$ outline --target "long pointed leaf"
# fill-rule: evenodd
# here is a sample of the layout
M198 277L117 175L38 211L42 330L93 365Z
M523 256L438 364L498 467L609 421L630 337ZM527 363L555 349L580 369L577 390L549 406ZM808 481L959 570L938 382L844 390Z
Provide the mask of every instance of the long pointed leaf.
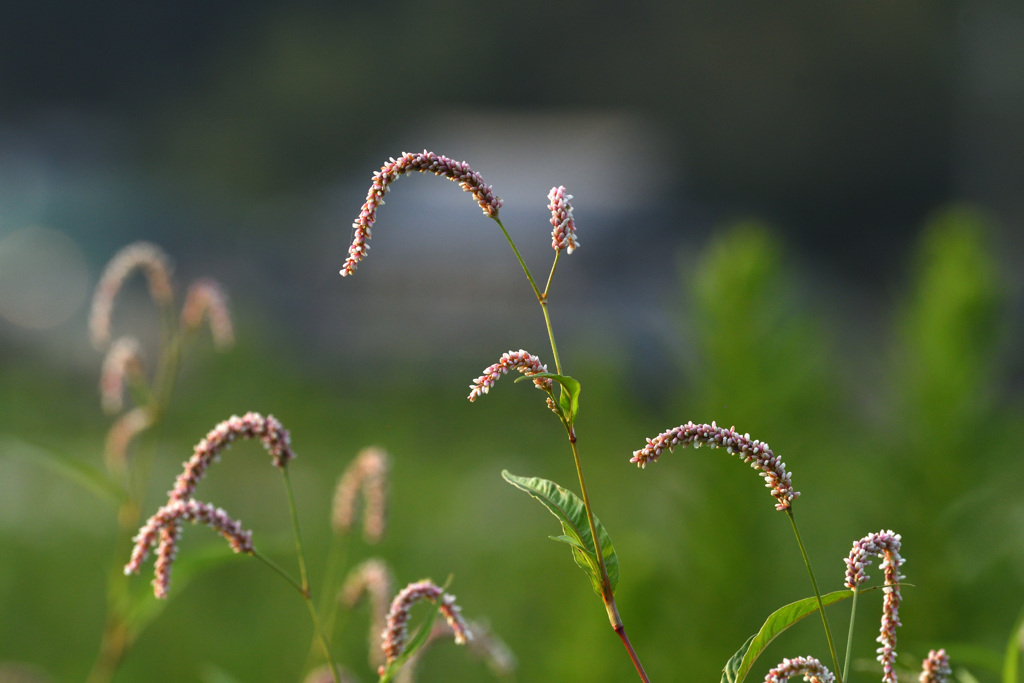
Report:
M1002 679L1003 683L1018 683L1018 672L1021 656L1022 638L1024 638L1024 611L1022 611L1014 625L1008 642L1005 654L1002 675Z
M513 475L504 470L501 475L507 482L531 495L541 502L561 523L565 536L553 539L568 543L572 548L574 561L590 575L593 588L598 595L602 596L601 576L594 542L583 502L578 496L551 481L537 477L529 478ZM616 554L609 535L596 516L594 520L611 588L613 592L618 582L618 563Z
M29 443L17 438L0 434L0 452L16 455L48 468L55 473L75 482L116 506L121 504L126 498L125 490L98 468L84 461L62 453Z
M771 614L757 634L751 637L730 659L723 671L722 683L742 683L756 660L768 645L781 633L807 616L818 610L817 600L813 596L783 606ZM826 606L851 597L854 593L848 589L822 595L822 604Z

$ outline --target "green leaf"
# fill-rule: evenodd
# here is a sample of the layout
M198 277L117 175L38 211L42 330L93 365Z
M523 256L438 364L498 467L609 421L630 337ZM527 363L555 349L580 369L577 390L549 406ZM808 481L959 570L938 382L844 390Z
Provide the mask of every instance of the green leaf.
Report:
M389 683L399 671L404 664L419 650L427 644L434 622L438 615L438 610L434 609L423 624L419 628L411 639L407 642L406 646L399 657L391 663L381 675L378 683Z
M744 644L730 659L723 670L722 683L742 683L756 660L764 650L777 636L797 622L818 610L817 599L813 596L783 606L770 615L757 634L748 639ZM852 590L840 590L822 596L822 604L826 606L854 596Z
M18 456L47 468L53 472L82 486L117 507L126 500L127 494L124 488L110 478L105 472L83 460L39 446L34 445L10 436L0 435L0 452Z
M573 493L546 479L520 477L503 470L502 476L507 482L536 498L558 519L562 526L565 535L551 538L571 545L575 562L590 575L593 588L598 595L603 597L601 575L594 542L583 501ZM618 580L618 560L609 535L596 516L594 521L612 593Z
M577 417L579 406L579 396L581 389L580 383L572 377L551 373L539 373L520 377L514 381L532 380L538 378L549 378L560 384L560 392L558 404L564 418L572 425Z
M1012 629L1010 637L1007 644L1003 666L1002 679L1003 683L1018 683L1018 672L1021 656L1021 652L1022 638L1024 638L1024 611L1022 611L1019 616Z

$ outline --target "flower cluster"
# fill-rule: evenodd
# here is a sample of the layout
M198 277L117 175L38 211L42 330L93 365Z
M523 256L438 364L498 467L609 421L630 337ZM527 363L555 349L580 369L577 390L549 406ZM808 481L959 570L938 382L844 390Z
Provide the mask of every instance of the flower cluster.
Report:
M517 351L508 351L501 356L498 362L486 368L481 376L475 379L470 386L472 390L467 398L470 402L474 401L480 396L489 392L489 390L500 377L513 369L517 370L521 373L528 376L547 372L547 366L540 361L538 357L521 349ZM536 387L550 393L553 388L553 381L547 377L533 380Z
M295 457L290 445L290 436L278 420L271 415L264 417L256 412L250 412L241 417L233 416L217 425L196 445L192 456L184 465L184 471L178 477L174 487L169 495L171 500L185 500L191 498L192 493L211 463L216 461L220 453L238 438L249 439L258 438L273 458L273 464L282 469Z
M412 171L433 173L459 183L463 190L471 193L487 216L496 218L503 201L494 195L492 188L484 183L483 178L466 164L425 150L421 153L404 153L397 159L391 158L379 171L374 173L372 183L358 217L353 224L354 238L349 250L349 255L341 272L342 277L353 274L358 264L366 255L369 249L368 243L378 207L384 204L383 198L389 187L399 176Z
M382 636L389 607L389 602L394 590L392 573L381 559L371 558L363 562L350 572L343 585L338 597L339 601L346 607L350 609L356 605L364 594L368 597L370 604L370 663L372 667L379 667L384 661L384 655L377 645L378 639Z
M771 489L771 494L777 501L776 510L789 510L793 501L801 494L793 489L790 473L786 471L784 462L764 443L758 440L751 440L749 434L738 434L732 426L728 430L718 427L714 421L709 425L689 422L647 440L647 446L634 452L630 461L643 468L649 463L656 461L664 449L673 450L674 446L692 444L698 448L704 444L713 448L724 447L729 453L738 455L764 478L766 487Z
M134 378L140 377L143 371L141 347L137 339L129 336L120 337L111 345L103 362L100 383L101 400L104 411L110 414L116 414L124 408L123 393L126 376L130 376Z
M904 560L899 553L901 546L901 537L890 530L883 530L868 535L854 543L849 556L844 560L847 566L845 583L848 588L855 590L870 577L864 572L872 557L879 556L883 558L880 567L884 573L884 595L880 634L876 640L881 644L878 650L878 660L883 666L883 683L898 683L894 668L896 656L896 628L901 625L898 614L901 598L899 583L904 577L899 573Z
M135 544L129 561L124 570L126 574L137 573L150 548L157 543L156 537L159 532L159 545L155 564L154 593L159 598L166 597L170 582L170 570L175 558L183 521L202 522L214 527L226 538L236 552L253 552L250 533L245 531L222 510L191 499L195 487L203 477L210 464L216 460L220 453L237 438L258 438L273 457L274 465L283 469L295 456L290 447L290 435L273 416L264 417L257 413L251 412L242 417L234 416L216 426L195 448L193 455L184 465L184 470L169 493L168 503L154 514L143 526L133 540Z
M221 533L236 552L252 552L251 532L243 530L239 522L229 517L225 511L212 505L192 500L171 502L158 510L137 533L137 545L133 550L130 561L126 567L126 572L136 572L156 542L157 535L165 527L171 524L179 524L185 521L205 524Z
M358 494L362 493L364 503L363 520L363 534L367 542L376 544L382 537L386 526L388 473L390 468L388 455L383 449L372 447L362 450L339 479L335 492L332 509L332 527L337 534L347 533L351 529L356 516L356 505Z
M568 201L574 197L568 194L562 185L551 189L548 195L549 203L548 207L552 215L550 222L553 227L552 236L552 248L557 251L566 250L570 255L579 245L576 235L572 204Z
M234 342L234 331L229 309L227 296L222 287L212 278L201 278L192 284L187 291L181 314L181 322L184 329L191 331L198 330L204 316L208 318L214 342L218 350L230 347Z
M947 683L952 672L949 663L949 657L944 649L937 650L931 650L922 665L922 672L919 678L919 683Z
M765 683L786 683L790 677L803 674L804 680L813 683L834 683L835 677L820 661L812 657L797 657L792 659L784 659L782 663L770 670L765 679Z
M116 296L129 276L137 269L142 269L146 276L151 296L159 306L169 306L173 300L173 291L171 281L172 266L169 258L164 251L157 246L147 242L136 242L125 247L113 257L102 274L94 294L89 321L90 331L94 346L98 349L104 348L110 339L110 331L113 306Z
M428 579L406 585L393 599L387 616L386 625L383 634L382 649L389 664L397 659L403 653L408 637L408 621L412 606L423 599L436 602L440 599L439 609L453 631L456 643L464 644L473 638L461 614L461 610L455 603L455 597L445 592Z

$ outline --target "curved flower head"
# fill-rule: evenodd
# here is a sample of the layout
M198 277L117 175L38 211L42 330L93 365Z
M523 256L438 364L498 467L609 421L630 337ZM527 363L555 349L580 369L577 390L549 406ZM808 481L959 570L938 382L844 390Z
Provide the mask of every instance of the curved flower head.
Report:
M124 336L117 339L110 347L103 361L100 383L101 401L104 411L110 414L115 414L121 411L124 406L123 395L126 376L136 380L141 379L143 371L142 354L141 347L136 337Z
M384 654L378 646L379 639L384 631L391 598L394 592L392 575L386 564L378 558L369 558L353 569L346 578L338 597L339 601L347 608L352 609L365 594L370 602L370 618L369 649L370 665L375 668L384 663Z
M486 368L481 376L475 379L470 386L472 390L467 399L472 402L482 395L487 393L497 380L503 375L514 369L527 376L548 372L547 366L540 361L538 357L521 349L517 351L508 351L501 356L498 362ZM532 381L536 387L549 393L553 390L553 381L548 378L538 378Z
M901 537L890 530L884 530L868 535L854 543L849 556L845 559L846 567L846 586L854 591L870 577L863 571L870 563L871 558L878 556L883 558L880 566L884 574L884 595L880 634L876 640L880 643L877 659L883 666L883 683L898 683L895 671L896 649L896 628L901 625L898 614L901 598L899 583L904 578L899 571L905 560L900 555Z
M270 415L265 417L256 412L250 412L241 417L233 416L217 425L195 447L192 457L185 463L184 470L178 477L170 495L170 501L190 499L197 483L204 477L210 464L236 439L259 439L264 447L272 456L274 465L283 469L295 455L291 448L289 434L277 419Z
M549 203L548 207L552 215L550 222L553 227L552 236L552 248L556 251L566 250L570 255L579 245L576 235L573 214L573 208L570 202L573 196L568 194L562 185L551 189L548 195Z
M791 659L785 659L768 673L765 679L765 683L786 683L790 677L802 674L804 681L812 683L834 683L835 677L820 661L812 657L798 657Z
M496 217L503 201L494 195L492 188L484 183L482 176L471 169L466 162L460 162L425 150L421 153L404 153L397 159L391 158L379 171L374 173L372 183L358 217L353 223L354 237L341 276L347 276L353 274L358 264L366 255L369 249L368 243L378 207L384 204L383 198L391 183L400 176L411 171L430 172L458 183L463 190L472 194L486 216Z
M461 614L461 610L455 603L455 597L449 594L429 580L422 580L408 585L399 592L392 601L387 618L381 646L388 664L395 661L404 651L408 638L408 621L412 606L424 599L435 603L440 600L439 609L453 631L456 644L464 644L473 638Z
M183 522L202 523L214 529L224 537L236 553L253 553L251 531L244 530L239 522L233 519L222 509L209 504L192 500L182 501L171 502L158 510L140 529L134 540L135 544L129 561L124 570L124 574L138 573L151 548L159 542L158 556L153 584L156 597L161 598L166 597L170 581L170 568L174 561Z
M204 316L208 319L215 346L219 349L229 348L234 342L234 331L226 294L220 284L210 278L201 278L192 284L187 291L181 314L181 323L185 330L194 331L199 328Z
M135 270L140 269L145 273L152 299L162 308L168 306L173 302L173 291L171 281L172 264L169 258L164 251L157 246L147 242L136 242L121 249L110 261L101 276L93 297L89 321L90 332L95 348L102 349L109 342L113 304L118 293L127 279Z
M724 447L730 453L735 454L758 471L765 480L765 486L771 490L771 494L776 500L776 510L789 510L792 502L801 494L793 489L791 475L786 469L785 463L763 441L751 440L749 434L738 434L733 426L727 429L718 427L714 421L710 424L695 424L691 421L648 439L645 448L635 451L630 461L643 468L650 462L655 462L665 449L672 451L675 446L691 444L698 448L704 444L713 448Z
M388 454L381 448L369 447L362 450L341 476L336 486L332 509L332 527L337 534L347 533L355 522L358 495L362 494L364 506L363 515L363 536L368 543L377 543L382 537L386 526L388 477L390 466Z

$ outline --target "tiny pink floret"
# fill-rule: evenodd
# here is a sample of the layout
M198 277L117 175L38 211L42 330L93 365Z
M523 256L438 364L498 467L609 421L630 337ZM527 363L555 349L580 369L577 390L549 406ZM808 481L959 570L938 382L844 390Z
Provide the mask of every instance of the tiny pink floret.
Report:
M648 439L645 447L634 452L630 462L635 463L641 468L656 460L665 449L672 451L676 445L693 445L696 449L705 444L713 448L724 447L730 453L735 454L758 471L765 480L765 486L771 489L771 495L777 500L776 509L781 511L790 509L792 502L801 494L793 489L791 475L786 469L785 463L764 442L750 439L750 434L738 434L733 426L728 429L718 427L715 422L709 424L694 424L692 421Z
M463 190L471 193L487 217L496 218L503 201L493 193L492 188L484 183L482 176L471 169L466 162L460 162L425 150L421 153L404 153L397 159L391 158L373 177L373 181L359 215L353 223L354 235L341 275L346 276L353 274L359 262L367 255L372 228L378 207L384 204L383 198L389 187L399 176L412 171L433 173L458 183Z
M547 373L547 366L540 361L538 357L521 349L517 351L508 351L501 356L498 362L486 368L481 376L475 379L470 386L471 391L467 399L472 402L482 395L488 393L490 389L501 376L514 369L527 376L543 373ZM553 381L548 378L538 378L532 381L537 388L550 393L553 389Z

